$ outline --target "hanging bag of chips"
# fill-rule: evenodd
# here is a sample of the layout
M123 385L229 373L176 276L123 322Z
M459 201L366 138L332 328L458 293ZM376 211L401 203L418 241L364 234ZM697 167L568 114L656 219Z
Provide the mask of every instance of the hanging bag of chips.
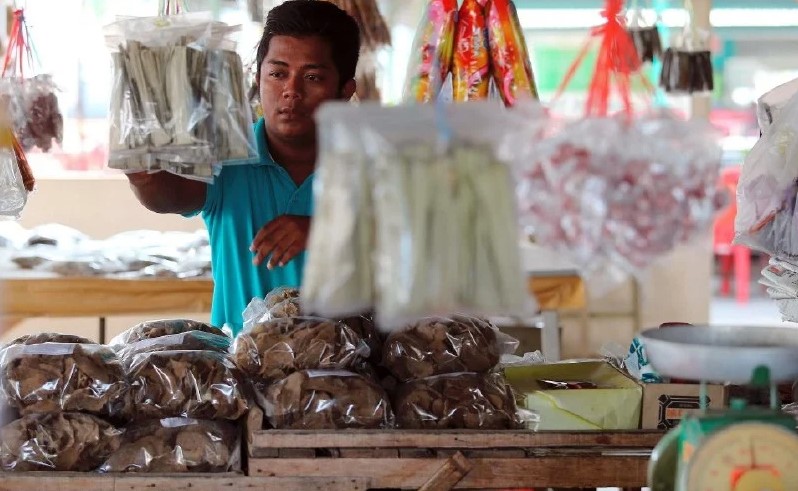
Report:
M660 85L666 92L691 94L712 92L714 88L713 68L711 62L711 53L709 49L709 33L698 29L695 23L695 15L692 0L685 0L684 4L688 14L689 20L681 34L677 37L673 46L667 49L663 56Z
M638 77L646 85L645 79L639 74L640 60L632 41L619 19L623 0L607 0L603 14L606 23L592 30L591 37L566 75L560 94L585 58L594 39L599 43L597 62L589 88L584 118L566 122L555 118L533 120L519 141L529 141L529 153L521 160L518 190L522 216L533 229L535 238L541 245L561 251L579 265L586 276L600 275L606 288L631 274L640 276L648 266L683 242L710 228L719 203L717 183L721 152L716 136L708 122L698 120L684 121L662 112L637 115L633 111L632 77ZM611 93L619 92L621 114L611 116ZM619 274L608 275L608 270Z
M491 69L490 64L490 51L488 39L487 21L484 8L485 0L465 0L459 10L457 27L455 34L455 47L452 71L453 78L454 102L464 102L472 100L484 100L488 98L489 94Z
M161 16L123 19L105 28L106 41L112 52L114 77L110 113L110 144L109 167L130 172L150 172L165 171L191 179L212 182L221 165L243 163L257 157L250 106L247 99L242 62L231 36L239 29L212 20L209 15L184 12L180 2L167 1Z
M407 102L427 103L436 100L451 70L454 47L454 40L457 17L457 0L429 0L427 4L414 41L410 59L403 100Z
M49 74L40 73L37 55L32 43L23 8L14 11L0 82L0 98L7 107L13 130L22 149L27 150L37 147L46 152L50 150L54 141L61 144L63 136L63 119L56 94L57 89Z
M506 106L514 106L519 99L537 99L537 91L531 66L530 58L523 32L514 2L510 0L487 0L486 7L486 14L488 25L490 54L494 80L499 93Z

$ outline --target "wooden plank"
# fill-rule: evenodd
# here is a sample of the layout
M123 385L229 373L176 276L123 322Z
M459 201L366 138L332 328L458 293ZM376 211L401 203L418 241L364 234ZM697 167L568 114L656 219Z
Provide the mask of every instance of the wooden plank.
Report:
M448 491L454 488L473 468L469 461L459 452L445 461L443 465L434 473L432 477L419 488L419 491Z
M348 477L297 477L255 478L238 475L194 474L190 475L103 475L84 473L66 473L36 472L34 473L0 473L0 491L28 491L32 490L59 491L217 491L222 489L264 491L365 491L371 487L368 479Z
M400 458L399 449L394 449L378 448L380 449L363 448L347 449L339 449L339 458Z
M289 430L263 430L250 435L251 445L256 448L427 448L522 448L545 447L598 447L653 448L665 433L657 431L607 432L537 432L525 430L515 431L465 431L459 430L437 431L393 430L353 430L331 431Z
M648 461L648 457L582 456L512 459L470 459L473 468L454 489L492 489L534 487L588 488L593 487L632 487L645 486ZM359 477L368 478L374 488L417 489L430 479L442 464L439 459L256 459L249 462L250 476L311 476Z

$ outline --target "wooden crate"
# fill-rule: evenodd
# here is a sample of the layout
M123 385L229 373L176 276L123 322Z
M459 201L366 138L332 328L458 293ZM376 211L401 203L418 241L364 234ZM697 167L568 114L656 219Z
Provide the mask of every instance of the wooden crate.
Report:
M246 427L247 474L251 476L276 477L302 476L324 478L349 478L367 481L369 489L497 489L543 487L579 488L602 487L636 488L645 486L647 466L651 451L664 433L655 431L608 432L461 431L365 430L318 431L302 430L262 430L263 414L255 409L248 417Z

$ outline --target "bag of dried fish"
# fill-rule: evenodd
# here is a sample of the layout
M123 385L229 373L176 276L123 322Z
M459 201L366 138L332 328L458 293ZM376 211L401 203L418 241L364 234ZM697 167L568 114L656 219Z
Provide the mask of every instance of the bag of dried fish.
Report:
M178 15L129 19L116 22L106 28L106 40L112 51L114 74L112 90L109 167L129 172L166 171L191 179L212 182L221 165L244 162L257 156L251 124L251 109L247 98L242 61L230 36L238 29L197 14Z

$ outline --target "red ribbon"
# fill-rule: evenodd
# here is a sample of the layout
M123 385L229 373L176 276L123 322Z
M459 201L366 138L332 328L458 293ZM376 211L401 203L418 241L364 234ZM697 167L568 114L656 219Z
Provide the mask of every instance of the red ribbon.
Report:
M24 13L22 9L18 9L14 11L14 18L12 23L8 46L4 60L3 69L1 76L5 78L10 67L14 72L12 76L24 77L24 63L25 53L30 50L25 40L24 31L25 24L24 17ZM12 54L16 53L16 60L12 60ZM18 67L18 72L13 69Z

